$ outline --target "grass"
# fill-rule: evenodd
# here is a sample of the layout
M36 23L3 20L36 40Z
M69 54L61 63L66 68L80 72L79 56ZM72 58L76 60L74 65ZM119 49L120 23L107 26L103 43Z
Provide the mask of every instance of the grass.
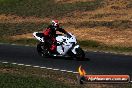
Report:
M1 5L2 4L7 3L14 3L20 1L18 0L9 0L11 1L7 0L0 0Z
M9 36L21 34L34 32L35 31L41 31L45 28L47 27L48 23L32 23L29 22L25 23L0 23L0 32L1 30L0 34L0 38L2 36ZM132 22L127 20L119 20L121 21L117 20L119 21L109 21L111 22L103 21L86 21L75 24L71 24L69 25L73 25L77 28L86 28L101 27L105 27L112 28L110 29L116 28L116 30L123 29L121 30L125 29L132 28L131 23L132 25ZM66 25L68 24L63 24Z
M14 65L7 63L9 64L4 64L0 63L0 88L94 88L92 87L99 88L116 88L120 87L121 88L131 88L131 84L91 84L93 83L89 84L79 85L76 78L78 74L67 73L56 71L55 71L44 69L29 67Z
M2 43L8 43L12 44L13 43L23 45L31 45L32 46L37 45L38 41L39 40L33 39L28 39L24 38L20 39L12 39L14 40L6 38L1 38L0 41Z
M106 17L120 15L116 13L99 13L97 14L93 15L95 16L90 17L90 19L102 18ZM123 15L123 14L122 13L122 15Z
M49 79L46 79L34 77L29 77L31 76L27 77L24 77L20 75L15 75L11 74L13 75L9 74L0 74L0 82L1 80L0 84L0 88L71 88L65 85L56 83Z
M39 24L33 23L0 23L0 37L5 36L10 36L20 34L28 33L36 31L42 30L44 30L42 29L47 27L47 23L37 23Z
M79 86L77 83L76 75L75 74L65 73L60 72L37 68L19 66L8 64L1 64L0 62L0 88L52 88L81 88L102 88L100 87L107 88L131 88L131 84L88 84ZM105 0L96 0L88 2L65 3L57 3L53 1L55 0L0 0L0 14L20 16L24 18L30 16L45 18L49 17L50 18L63 18L67 16L72 18L74 12L85 12L89 11L86 15L89 15L89 12L91 11L95 11L100 8L105 8L103 3L101 3ZM38 40L32 39L28 39L24 38L15 40L9 38L10 36L15 35L34 32L35 31L40 31L44 28L47 27L47 23L34 23L30 22L22 23L1 23L0 21L0 42L11 43L23 44L36 45L37 41ZM113 21L84 21L79 23L73 24L70 23L66 26L73 25L77 28L85 28L104 27L113 28L117 30L121 29L123 30L128 28L132 29L131 22L132 21L126 20L117 20ZM132 47L127 47L109 46L99 42L91 40L80 40L79 43L83 48L88 49L107 50L126 52L132 52ZM107 14L99 13L91 19L108 17L110 15L116 15L116 14L109 12L112 14ZM126 6L126 7L131 9L132 7L132 3L131 3Z
M131 9L132 7L132 1L130 1L130 2L126 7Z
M86 48L89 49L90 48L99 50L100 51L106 50L105 51L107 50L108 51L113 51L120 52L118 51L123 52L132 52L132 47L126 47L112 46L113 45L109 46L96 41L90 40L86 40L84 41L79 41L79 43L83 48L84 46L86 50Z
M81 46L86 47L90 47L93 48L91 47L95 48L100 46L102 45L98 42L91 40L83 41L85 40L81 41L78 41Z
M68 85L65 84L67 83L62 82L57 79L54 79L57 77L49 77L49 75L54 76L58 74L59 73L53 73L53 75L51 70L51 72L44 69L45 70L40 69L36 69L31 67L27 67L14 65L8 64L0 64L0 88L70 88L70 86ZM59 74L61 74L60 72Z
M132 25L132 21L126 20L117 20L113 21L86 21L75 24L75 27L78 28L88 28L101 27L107 27L112 29L115 28L118 30L121 29L125 29L132 28L131 23ZM102 16L102 15L101 14L101 16Z
M53 0L27 0L29 1L25 0L1 0L0 3L0 15L1 13L4 14L13 14L21 16L29 16L46 17L57 17L64 16L64 15L73 11L78 11L76 10L81 11L79 10L84 11L94 10L102 6L101 5L102 0L98 0L87 2L82 2L70 3L60 4L62 3L57 3Z

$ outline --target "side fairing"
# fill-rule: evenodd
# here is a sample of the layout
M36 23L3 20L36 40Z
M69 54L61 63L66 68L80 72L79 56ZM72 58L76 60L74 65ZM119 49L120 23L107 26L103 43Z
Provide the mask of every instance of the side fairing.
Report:
M38 32L34 32L33 35L35 38L41 42L44 42L43 37L42 38L36 35Z
M57 52L61 54L61 55L65 55L72 46L74 42L75 45L77 43L76 39L74 35L70 34L71 36L69 39L65 34L64 36L62 35L56 37L56 39L58 43L63 43L61 45L57 46Z

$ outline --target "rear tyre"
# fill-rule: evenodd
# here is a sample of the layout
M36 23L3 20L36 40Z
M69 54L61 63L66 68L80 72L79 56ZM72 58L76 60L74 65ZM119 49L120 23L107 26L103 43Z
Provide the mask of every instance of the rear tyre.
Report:
M85 54L83 50L82 51L82 47L81 49L80 47L76 49L76 55L75 56L77 60L84 60L85 56Z
M48 50L44 48L44 43L40 42L37 46L37 51L39 55L45 57L49 56Z

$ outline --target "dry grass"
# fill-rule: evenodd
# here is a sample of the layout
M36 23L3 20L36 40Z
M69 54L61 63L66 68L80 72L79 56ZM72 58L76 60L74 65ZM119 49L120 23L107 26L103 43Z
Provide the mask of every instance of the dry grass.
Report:
M104 3L104 7L97 9L93 11L84 11L86 12L80 11L76 11L72 12L71 16L69 16L65 18L63 18L63 21L66 22L76 22L91 21L107 21L122 20L128 20L132 21L132 8L129 8L128 5L132 3L131 0L105 0Z
M95 0L55 0L55 2L64 3L71 3L80 2L84 2L93 1Z
M37 23L35 24L40 23L49 22L50 20L50 18L42 18L30 16L28 17L23 17L15 15L13 15L7 14L9 15L4 14L0 14L0 23L27 23L25 22Z
M93 40L98 41L107 45L122 46L127 47L131 47L132 45L132 39L131 41L132 37L132 31L131 29L123 30L122 31L118 30L111 29L104 27L105 28L101 27L99 28L93 28L89 29L91 28L85 29L75 29L69 30L71 29L67 30L73 33L77 36L78 39L83 40Z
M132 8L129 8L128 5L131 4L132 4L132 1L130 0L104 0L104 7L96 10L94 11L89 11L85 12L77 11L73 12L73 14L71 16L63 18L62 22L63 21L65 23L74 23L76 24L80 22L89 21L104 21L108 22L118 20L127 20L132 21ZM128 47L132 46L132 32L131 28L123 30L117 29L116 31L116 28L112 29L105 27L86 28L80 29L82 28L76 29L74 27L75 26L71 26L74 28L71 29L70 27L68 31L72 32L73 33L77 36L77 38L84 40L93 40L101 42L108 45L121 46Z
M33 38L33 34L32 33L29 33L20 35L12 36L11 37L13 40L24 39L26 38L29 39Z
M68 14L65 17L61 18L57 18L60 19L62 23L66 23L71 22L76 23L86 21L106 21L123 20L128 20L132 21L132 9L127 7L131 2L132 4L131 0L104 0L104 7L97 9L93 11L74 11ZM10 15L0 14L0 22L6 22L4 23L9 22L13 23L24 22L36 22L34 23L41 22L50 22L48 21L52 19L50 18L46 18L30 17L22 17L15 15ZM71 2L82 1L80 2L87 1L94 1L92 0L55 0L58 1L67 2Z
M105 21L122 20L131 20L132 22L132 8L127 6L132 4L132 1L130 0L104 0L103 4L101 5L104 7L91 11L81 11L77 10L69 13L66 13L68 14L64 16L66 17L61 18L57 18L59 19L63 22L62 23L72 22L76 22L91 21ZM0 22L37 22L35 23L40 22L46 22L50 20L52 18L48 18L44 17L46 18L30 17L22 17L15 15L10 15L0 14ZM95 1L93 0L56 0L54 1L69 2L75 2L79 1L82 2L86 1L84 2Z

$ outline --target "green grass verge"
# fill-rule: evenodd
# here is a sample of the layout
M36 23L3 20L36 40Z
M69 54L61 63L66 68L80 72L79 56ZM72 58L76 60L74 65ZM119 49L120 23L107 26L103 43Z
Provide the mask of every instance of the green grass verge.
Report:
M67 83L59 80L59 76L61 78L65 76L60 72L57 72L49 70L37 68L27 67L14 65L8 64L1 64L0 62L0 88L71 88ZM64 79L65 81L67 77L65 77ZM60 73L61 75L61 76L59 75ZM73 88L75 88L74 86ZM70 77L70 74L69 75Z
M37 44L39 41L35 39L25 39L27 38L18 39L14 40L6 38L0 38L0 42L3 43L7 43L12 44L13 43L23 45L31 45L32 46L37 45Z
M78 74L67 73L58 71L54 71L45 69L29 67L14 65L7 63L9 64L4 64L0 63L0 88L95 88L93 87L98 88L116 88L131 88L131 84L89 84L79 85L77 81L77 76Z
M87 49L91 48L89 49L96 49L101 51L105 50L103 51L107 50L105 51L110 51L123 52L132 52L132 47L127 47L113 46L109 46L96 41L90 40L86 40L84 41L79 41L79 44L83 47L87 48Z
M70 88L70 87L60 83L61 84L53 82L51 79L45 79L36 77L32 77L28 76L29 77L24 77L20 75L15 75L7 73L9 74L5 73L7 74L4 74L0 73L0 82L1 80L0 84L0 88Z

